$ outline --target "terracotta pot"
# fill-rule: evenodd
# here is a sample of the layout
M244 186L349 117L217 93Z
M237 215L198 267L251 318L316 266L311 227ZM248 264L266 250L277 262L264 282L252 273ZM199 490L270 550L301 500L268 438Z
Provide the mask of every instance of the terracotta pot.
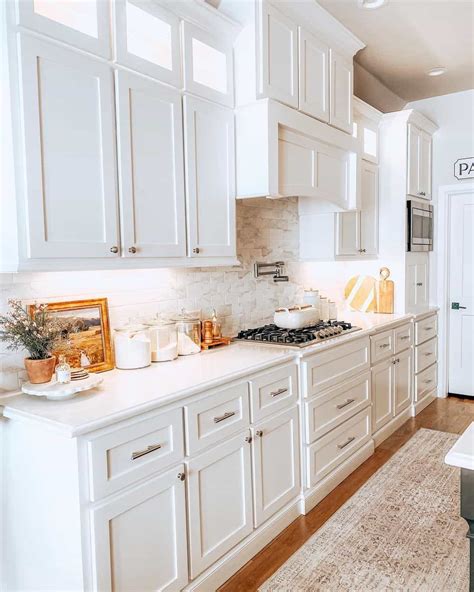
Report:
M53 375L56 363L56 357L52 356L42 360L34 360L30 358L25 358L24 362L28 375L29 381L33 384L39 384L49 382Z

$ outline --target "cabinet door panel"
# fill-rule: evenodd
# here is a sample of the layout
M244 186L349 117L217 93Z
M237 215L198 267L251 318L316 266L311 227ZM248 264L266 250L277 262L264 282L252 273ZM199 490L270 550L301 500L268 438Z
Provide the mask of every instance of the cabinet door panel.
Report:
M234 116L231 110L186 95L184 99L185 129L186 180L189 252L189 256L235 256L236 249L235 226L235 169L234 146Z
M91 512L93 555L95 579L95 589L103 592L117 590L127 592L161 590L180 590L188 583L187 568L186 520L184 482L178 478L178 473L183 473L184 467L180 465L166 473L118 497Z
M298 495L300 483L298 431L298 408L293 408L267 421L256 426L254 430L253 447L254 490L255 498L255 527L259 526L285 505Z
M353 66L351 62L332 49L330 51L330 123L336 127L348 133L352 134L352 107L353 85Z
M420 154L421 132L417 127L412 124L408 124L408 150L407 163L408 167L407 178L407 194L414 196L419 197L420 189Z
M252 531L252 504L250 444L244 439L250 435L247 431L227 441L188 462L189 471L188 488L190 562L191 577L194 578L217 560Z
M297 70L298 66L297 49L297 26L289 19L268 3L261 2L259 30L260 41L258 45L257 72L259 92L259 98L269 97L280 101L294 108L298 108L298 75Z
M412 350L410 349L403 352L396 357L394 367L394 410L396 416L411 404L412 386Z
M390 421L394 414L393 399L393 366L392 359L390 359L372 368L372 406L373 432L377 432L383 426Z
M419 192L423 194L419 196L426 199L431 199L431 183L432 161L431 157L432 147L432 140L430 135L422 131L420 135L420 149L419 153L420 161L419 167L420 185Z
M363 255L376 255L378 251L378 166L366 162L362 162L361 167L361 200L360 223L360 246Z
M177 257L186 255L184 177L181 97L179 92L145 78L120 70L117 74L117 117L119 132L120 179L124 255L135 257ZM129 249L133 245L137 250L136 254L130 254Z
M118 256L109 250L118 244L118 229L113 90L113 76L109 66L91 58L26 35L20 35L22 111L25 138L26 194L28 209L29 257L38 258L58 257L65 258L103 257Z
M337 214L337 255L355 256L360 254L360 212L354 211L356 212L350 212Z
M408 309L417 310L426 307L429 301L429 265L427 253L408 253L406 266L407 270L406 287L406 301Z
M299 109L304 112L326 122L329 122L329 50L328 46L322 43L309 33L300 27L299 30Z

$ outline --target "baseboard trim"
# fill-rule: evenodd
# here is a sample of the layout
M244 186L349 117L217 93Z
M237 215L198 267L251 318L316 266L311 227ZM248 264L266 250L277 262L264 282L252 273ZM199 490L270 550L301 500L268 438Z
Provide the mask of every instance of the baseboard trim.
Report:
M386 439L391 435L404 423L412 416L412 411L411 407L407 407L407 408L394 418L388 423L377 431L373 436L375 443L376 447L382 443Z
M411 416L414 417L435 400L436 396L435 390L433 390L424 397L419 401L411 405Z
M204 572L187 585L183 590L187 592L207 592L215 590L231 577L300 515L300 499L296 498L261 526Z
M301 514L307 514L313 508L358 467L374 453L374 441L371 439L336 469L310 490L306 491L301 501Z

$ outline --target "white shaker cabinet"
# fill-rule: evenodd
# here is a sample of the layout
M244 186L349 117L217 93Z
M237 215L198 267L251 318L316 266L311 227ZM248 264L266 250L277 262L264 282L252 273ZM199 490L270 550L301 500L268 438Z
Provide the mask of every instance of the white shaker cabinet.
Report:
M397 415L411 405L412 393L412 349L407 349L395 357L394 362L394 414Z
M391 420L394 412L393 381L394 365L391 358L372 368L372 376L371 380L372 386L372 424L373 432L376 432Z
M250 433L248 430L222 443L199 456L188 460L188 496L190 571L191 578L195 577L216 561L239 542L253 530L252 513L251 460L250 446L251 440Z
M353 65L352 61L343 56L333 49L330 49L330 123L334 126L348 133L352 134L352 110L353 88Z
M71 258L116 257L118 253L118 219L115 150L115 123L112 70L107 64L86 56L25 34L20 34L19 45L20 57L21 112L24 134L24 162L27 210L26 218L27 246L27 258Z
M104 592L119 590L125 592L161 590L180 590L188 583L184 465L179 465L173 469L126 492L91 511L93 561L95 577L95 589Z
M190 257L204 257L235 256L236 247L235 232L236 217L235 208L235 172L234 115L232 110L189 96L184 96L186 190L187 198L188 246Z
M432 141L431 135L417 127L415 124L408 123L408 149L407 194L416 197L424 199L431 199L431 163Z
M325 122L329 122L330 84L329 67L329 47L303 28L299 26L299 110L307 114L317 118Z
M127 257L181 257L186 255L184 175L181 96L179 92L147 78L122 70L117 72L117 114L120 173L121 212L123 245L123 255Z
M255 515L255 527L259 526L285 505L297 496L299 490L300 478L298 411L295 407L259 424L252 430L253 434L252 450L253 456Z
M414 312L425 309L429 303L429 262L428 253L406 253L406 308L408 312Z

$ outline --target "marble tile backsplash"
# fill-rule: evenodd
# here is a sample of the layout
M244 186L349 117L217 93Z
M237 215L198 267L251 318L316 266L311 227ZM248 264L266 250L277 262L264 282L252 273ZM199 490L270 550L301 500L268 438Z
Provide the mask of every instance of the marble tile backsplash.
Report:
M6 311L9 298L19 298L26 303L102 297L108 297L110 320L112 328L134 317L179 311L183 307L189 309L201 309L206 317L213 307L221 319L225 335L234 335L239 329L270 322L276 307L302 300L302 287L297 281L299 268L298 259L298 215L297 198L274 200L259 198L237 202L237 249L241 267L182 269L160 269L103 271L0 274L0 311ZM0 342L0 390L17 389L18 379L22 375L24 352L10 353ZM253 267L254 261L271 261L285 260L290 281L286 283L274 283L271 278L254 279Z

